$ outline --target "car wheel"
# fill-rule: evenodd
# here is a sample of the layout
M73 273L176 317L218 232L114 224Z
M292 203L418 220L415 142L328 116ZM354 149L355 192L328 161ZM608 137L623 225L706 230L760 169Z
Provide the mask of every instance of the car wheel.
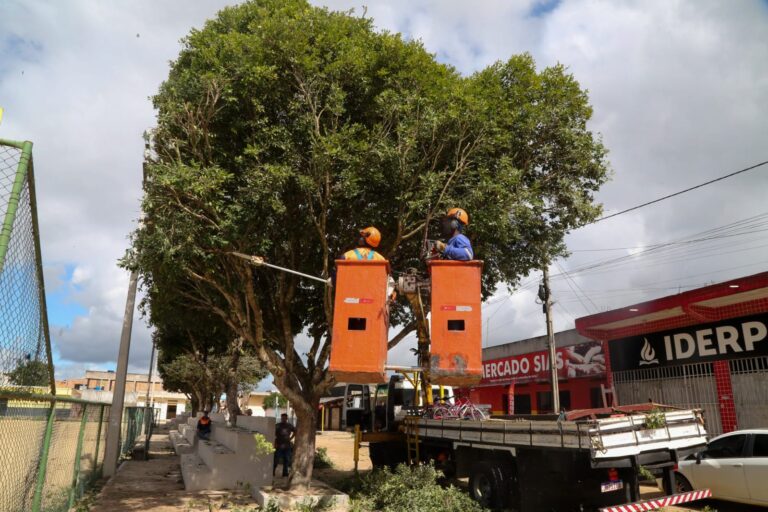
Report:
M693 487L692 486L685 476L677 472L675 474L675 488L676 486L675 493L683 493L693 491Z
M474 464L470 473L469 488L471 496L484 508L499 509L503 508L506 504L509 492L508 477L500 464L489 462L479 462Z

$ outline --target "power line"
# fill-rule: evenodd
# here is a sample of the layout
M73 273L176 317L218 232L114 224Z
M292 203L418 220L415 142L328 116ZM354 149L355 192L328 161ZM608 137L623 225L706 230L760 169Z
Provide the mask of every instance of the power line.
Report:
M737 175L760 167L764 165L768 164L768 160L767 160L751 166L731 173L691 187L635 206L597 219L585 225L589 225L633 211L662 201L700 188L713 183L718 182Z
M615 247L611 248L587 249L570 249L567 251L571 253L580 252L606 252L624 250L643 250L661 246L667 244L661 243L659 244L654 244L642 246ZM749 231L719 236L715 236L703 238L688 241L684 243L689 243L739 236L768 231L768 229L759 229L757 230ZM680 242L671 242L674 243L682 243Z
M585 294L583 290L578 285L574 279L568 274L558 262L554 262L556 266L565 277L565 281L576 296L584 309L587 313L591 313L590 309L586 305L581 299L576 289L580 291L583 296L592 304L596 311L600 311L595 304L589 296ZM573 282L573 286L572 287L571 282ZM574 286L577 288L574 290Z
M690 235L671 241L649 245L645 249L635 253L590 262L569 270L570 276L599 268L614 267L631 262L635 263L637 259L651 255L653 257L670 257L673 253L682 251L684 253L690 251L690 246L700 243L719 241L723 238L748 235L763 231L754 229L767 225L768 213L764 213ZM554 274L553 278L563 277L563 274ZM701 255L701 250L696 252Z

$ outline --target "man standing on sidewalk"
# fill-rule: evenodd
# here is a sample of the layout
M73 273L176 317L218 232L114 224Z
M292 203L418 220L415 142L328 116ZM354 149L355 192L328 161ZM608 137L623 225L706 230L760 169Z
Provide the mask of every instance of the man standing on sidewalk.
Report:
M275 440L275 450L273 466L273 477L279 463L282 461L282 476L285 477L289 476L289 471L291 466L292 454L292 442L295 435L295 429L293 425L288 422L288 415L284 412L281 416L281 421L276 425Z

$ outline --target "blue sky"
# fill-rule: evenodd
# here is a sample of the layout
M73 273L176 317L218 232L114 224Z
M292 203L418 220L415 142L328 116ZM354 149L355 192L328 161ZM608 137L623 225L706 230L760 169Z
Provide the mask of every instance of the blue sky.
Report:
M80 285L73 283L74 265L70 264L65 266L62 272L59 276L60 281L57 286L49 286L46 295L49 320L50 323L59 327L70 327L74 318L88 314L87 310L73 295L80 290Z
M712 0L603 1L599 0L536 1L376 0L365 11L378 27L419 39L444 62L467 74L516 53L531 52L540 67L563 63L589 91L595 114L590 128L601 133L609 150L614 176L598 195L609 213L768 158L764 135L768 132L768 4L765 0L723 2ZM0 138L34 140L40 223L52 331L59 375L76 375L86 368L114 367L127 286L127 274L116 266L139 214L143 130L152 126L155 119L148 97L156 91L179 47L179 39L227 3L222 1L45 1L6 0L0 4L0 106L5 108ZM760 171L572 233L567 240L574 256L555 265L556 328L571 328L574 317L667 294L694 286L766 270L765 237L758 233L732 241L730 246L700 247L658 259L640 258L606 272L577 274L566 280L560 270L636 251L631 248L679 238L765 212L766 172ZM532 275L520 291L501 290L485 309L487 345L542 334L545 326L533 297L538 276ZM150 332L137 314L131 360L132 370L147 370ZM331 0L315 3L363 14L363 1ZM394 362L407 364L409 343L402 344L391 356Z

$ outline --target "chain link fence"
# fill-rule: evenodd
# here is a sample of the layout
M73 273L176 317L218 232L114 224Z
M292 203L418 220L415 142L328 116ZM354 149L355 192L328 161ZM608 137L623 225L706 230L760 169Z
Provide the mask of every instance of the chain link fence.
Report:
M52 369L36 212L31 142L19 143L0 141L0 228L0 389L10 386L17 388L48 387L51 394L55 393Z
M17 512L21 510L64 512L70 509L91 485L101 477L110 406L104 403L88 402L74 398L0 391L0 468L0 512ZM152 414L151 410L141 407L125 407L120 441L121 457L129 457L139 436L144 435L147 440L151 435L152 422L146 421L147 414Z
M55 397L41 394L0 391L0 468L0 512L39 511L56 512L69 510L91 484L101 477L110 404L84 401L68 397ZM144 435L147 441L151 436L152 422L146 419L153 414L150 408L127 407L124 412L120 443L122 457L129 457L140 435Z
M0 140L0 512L40 511L55 512L69 510L93 481L101 477L110 405L56 394L36 211L32 149L32 143ZM122 458L131 453L138 437L143 434L148 444L153 422L151 409L128 407L124 411L119 443Z

